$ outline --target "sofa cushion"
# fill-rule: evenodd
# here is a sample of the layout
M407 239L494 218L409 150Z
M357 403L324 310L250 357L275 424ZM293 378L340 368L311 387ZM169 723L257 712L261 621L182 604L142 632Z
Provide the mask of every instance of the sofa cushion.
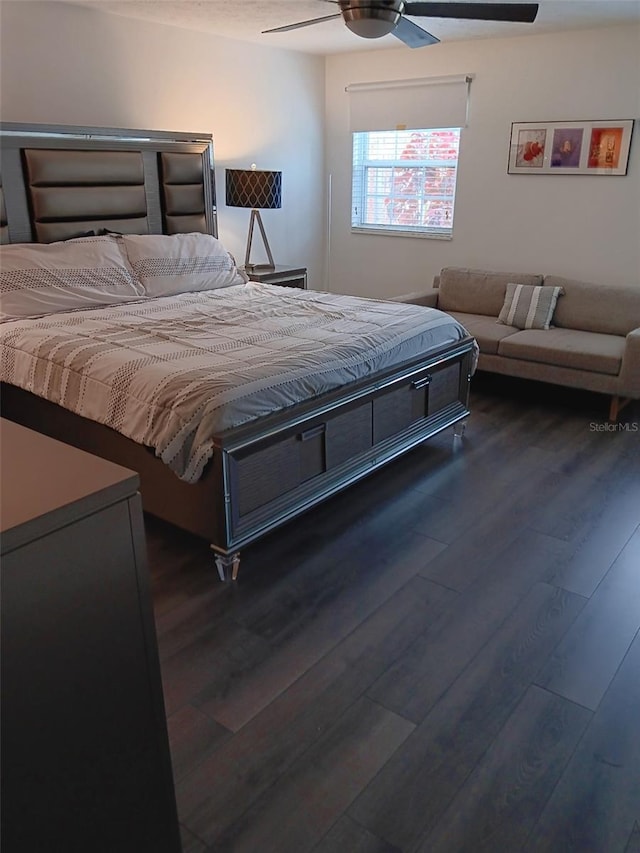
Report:
M636 328L640 328L640 286L620 286L606 285L562 278L557 276L547 276L544 280L544 287L563 287L564 295L558 302L554 315L554 325L564 328L618 335L625 335Z
M517 284L542 285L542 275L495 272L446 266L440 273L438 307L443 310L486 315L497 318L504 303L507 284L511 282Z
M519 331L515 327L498 324L495 318L477 314L470 314L459 312L448 312L466 329L471 336L475 338L482 353L497 354L499 342L506 337L517 333Z
M551 328L550 330L528 330L520 331L500 341L498 347L498 355L547 364L612 375L619 375L625 344L625 337L570 329Z

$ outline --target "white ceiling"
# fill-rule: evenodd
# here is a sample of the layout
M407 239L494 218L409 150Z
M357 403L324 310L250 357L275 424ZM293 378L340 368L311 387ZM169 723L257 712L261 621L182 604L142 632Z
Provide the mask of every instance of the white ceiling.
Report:
M96 7L106 12L189 29L213 33L238 40L321 55L348 51L402 47L401 42L393 36L373 40L360 38L350 33L339 18L289 32L263 35L263 30L332 14L337 8L324 0L67 0L85 6ZM435 35L443 42L476 38L487 38L575 29L601 27L640 21L640 0L541 0L537 20L532 24L498 23L415 17L410 19Z

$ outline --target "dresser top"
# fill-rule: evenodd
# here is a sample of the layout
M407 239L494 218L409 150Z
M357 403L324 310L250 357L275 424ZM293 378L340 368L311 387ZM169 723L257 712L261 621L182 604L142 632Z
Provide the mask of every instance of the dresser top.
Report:
M132 495L138 490L139 478L135 472L65 444L5 419L0 419L0 526L3 553L79 518Z

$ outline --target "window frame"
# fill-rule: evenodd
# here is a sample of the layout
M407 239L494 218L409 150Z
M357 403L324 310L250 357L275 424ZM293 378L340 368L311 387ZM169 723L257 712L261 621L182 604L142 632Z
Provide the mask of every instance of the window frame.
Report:
M406 129L372 131L352 131L351 178L351 233L413 237L425 239L452 240L453 234L458 174L463 127L444 128L430 128ZM394 169L399 168L405 171L412 166L419 168L454 168L453 185L451 193L427 197L431 201L451 200L451 219L450 226L446 228L437 226L398 224L375 224L363 222L368 200L375 197L375 193L367 192L367 174L370 169ZM457 133L457 155L455 159L437 160L399 159L368 159L364 151L372 134L387 134L395 136L397 149L397 134L402 133L452 133ZM425 194L412 196L420 204L425 202Z

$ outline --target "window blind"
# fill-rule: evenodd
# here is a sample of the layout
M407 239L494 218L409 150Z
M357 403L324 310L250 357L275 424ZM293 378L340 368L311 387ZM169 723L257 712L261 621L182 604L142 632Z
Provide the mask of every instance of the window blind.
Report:
M350 104L350 123L352 132L399 129L464 127L467 123L467 117L471 75L463 75L353 84L346 87Z

